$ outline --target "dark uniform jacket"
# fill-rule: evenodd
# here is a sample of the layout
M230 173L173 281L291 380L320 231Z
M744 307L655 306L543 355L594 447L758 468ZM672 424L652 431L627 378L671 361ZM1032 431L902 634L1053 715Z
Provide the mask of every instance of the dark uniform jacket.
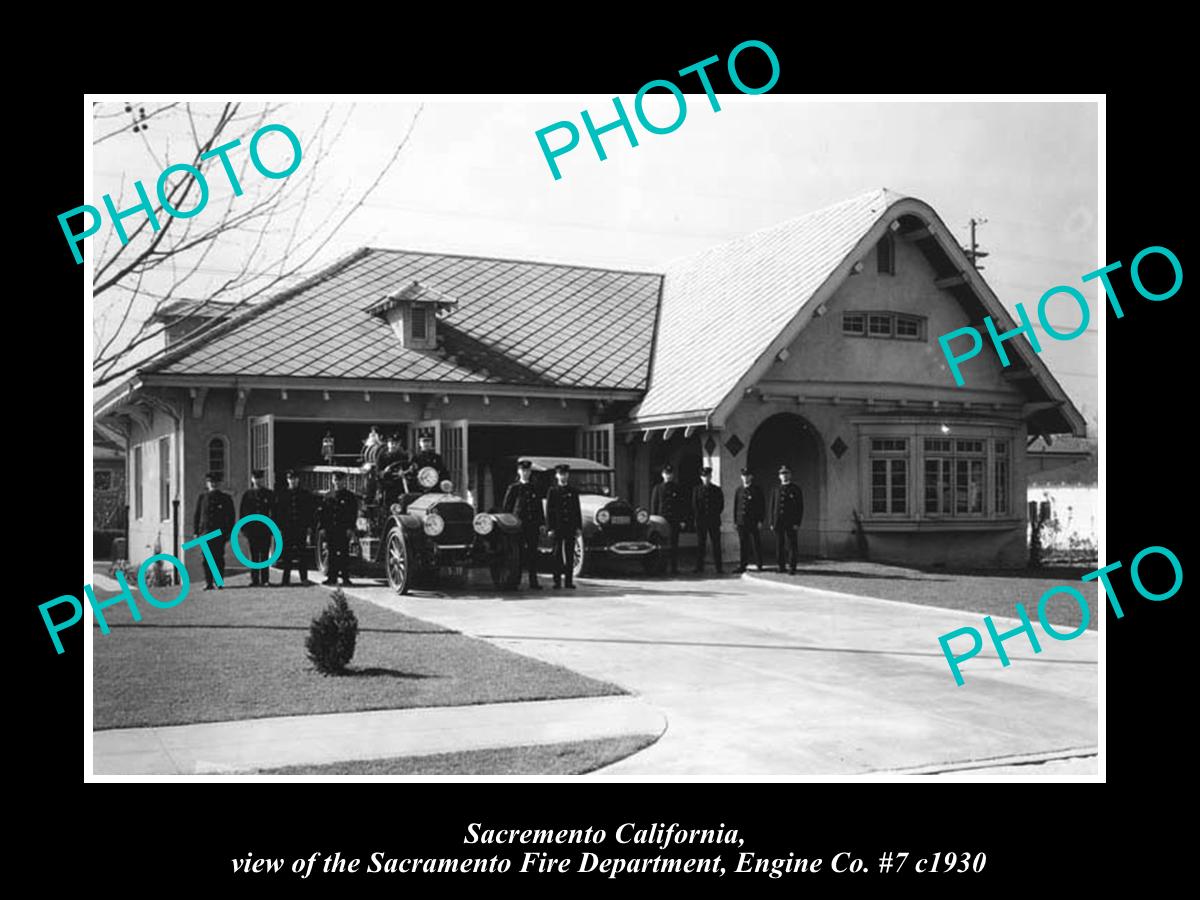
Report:
M397 462L401 463L400 470L407 468L408 464L408 460L407 453L402 449L397 448L396 450L390 451L385 448L378 456L375 461L378 472L381 472L390 465Z
M248 515L255 514L273 518L274 512L274 494L269 488L252 488L243 493L239 507L239 518L243 518ZM249 536L265 538L270 536L268 526L260 522L253 522L246 525L244 529Z
M223 537L227 538L233 527L235 520L233 497L217 488L211 491L204 491L199 495L194 517L194 534L199 535L220 529Z
M438 473L439 482L446 479L449 473L444 461L440 454L433 450L418 452L413 458L408 470L415 475L424 467L434 467Z
M322 505L321 514L322 523L328 530L339 529L354 529L358 514L358 496L344 487L326 494Z
M714 484L705 484L703 482L694 488L692 496L692 505L697 524L719 522L724 506L724 495L720 487Z
M800 524L803 516L804 508L802 492L797 484L793 482L785 485L781 484L773 491L771 499L770 520L773 525L780 525L787 526Z
M734 520L736 525L744 527L757 527L765 517L765 496L762 488L756 484L738 486L735 492L734 501Z
M285 535L301 533L312 524L314 508L314 496L302 486L295 489L284 488L277 492L275 506L275 521Z
M690 511L688 500L685 489L676 481L661 482L654 487L651 494L651 507L650 512L655 515L660 515L669 522L679 523L686 519Z
M573 535L575 531L582 529L582 517L579 494L574 485L561 486L557 484L549 487L546 498L546 525L548 530L564 535Z
M519 519L523 529L530 530L536 530L545 520L541 499L534 484L530 482L524 483L518 481L509 485L504 496L502 506L504 512L511 513Z

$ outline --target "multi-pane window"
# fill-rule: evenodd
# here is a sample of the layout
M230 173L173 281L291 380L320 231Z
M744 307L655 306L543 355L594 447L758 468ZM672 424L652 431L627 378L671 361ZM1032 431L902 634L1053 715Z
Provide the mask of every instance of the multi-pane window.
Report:
M134 515L136 519L141 519L143 515L143 447L140 445L133 448L133 473Z
M1005 514L1009 512L1010 477L1009 442L1004 440L996 440L994 444L994 453L993 462L994 474L993 478L994 488L994 513L999 514Z
M924 336L924 319L919 316L900 313L882 312L855 311L842 313L842 332L847 335L877 338L892 338L906 340L922 340Z
M208 444L208 458L207 471L215 473L224 481L227 465L226 443L222 437L212 437Z
M908 439L871 439L871 510L873 514L890 515L903 515L907 513L908 477Z
M925 513L932 515L980 515L984 514L986 445L982 439L940 439L926 438L924 444Z
M171 437L162 437L158 443L159 485L160 513L160 521L170 520L171 506Z

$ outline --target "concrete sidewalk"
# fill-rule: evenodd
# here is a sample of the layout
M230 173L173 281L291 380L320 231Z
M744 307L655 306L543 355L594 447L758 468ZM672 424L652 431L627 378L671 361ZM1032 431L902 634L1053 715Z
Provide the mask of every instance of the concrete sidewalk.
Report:
M1029 754L1060 757L1093 753L1097 744L1097 633L1091 631L1070 642L1045 640L1040 655L1016 638L1007 645L1013 664L1002 668L991 644L964 666L965 686L956 686L936 637L964 625L980 626L981 614L827 592L747 578L684 577L672 579L582 581L578 592L515 592L502 597L471 587L440 595L423 592L400 596L385 587L355 587L350 594L633 690L666 714L671 727L655 744L588 777L598 778L643 776L748 775L791 777L858 774L920 767L941 770L977 763L996 767ZM996 617L997 627L1010 628L1016 622Z
M524 745L536 745L634 735L661 735L667 726L663 714L635 696L604 696L586 698L266 718L165 727L104 730L94 733L94 773L98 775L238 773L285 766L409 756Z

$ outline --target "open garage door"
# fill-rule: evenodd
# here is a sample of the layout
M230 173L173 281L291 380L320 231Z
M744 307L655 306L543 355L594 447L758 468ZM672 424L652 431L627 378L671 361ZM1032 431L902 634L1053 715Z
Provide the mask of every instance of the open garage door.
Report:
M609 467L614 467L614 427L612 423L607 424L584 426L580 427L577 434L577 456L588 459Z
M472 491L474 486L469 483L468 474L468 420L464 419L440 423L441 438L438 448L450 472L450 479L455 486L455 490Z
M249 418L249 470L262 469L265 475L264 485L275 487L274 456L273 452L274 440L274 426L273 415Z

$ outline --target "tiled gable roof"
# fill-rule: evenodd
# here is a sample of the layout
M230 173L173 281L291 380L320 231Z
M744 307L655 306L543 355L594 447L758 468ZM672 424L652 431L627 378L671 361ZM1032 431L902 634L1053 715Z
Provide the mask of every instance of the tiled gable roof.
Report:
M154 372L185 375L292 376L531 385L628 390L645 389L662 275L443 254L372 249L363 251L312 284L260 304L219 330L148 366ZM414 281L458 300L457 308L439 321L438 332L444 338L443 353L403 348L385 321L365 311L387 294Z
M693 413L703 416L717 407L888 207L903 197L885 189L880 189L756 232L673 263L666 270L650 388L633 417L642 420Z

